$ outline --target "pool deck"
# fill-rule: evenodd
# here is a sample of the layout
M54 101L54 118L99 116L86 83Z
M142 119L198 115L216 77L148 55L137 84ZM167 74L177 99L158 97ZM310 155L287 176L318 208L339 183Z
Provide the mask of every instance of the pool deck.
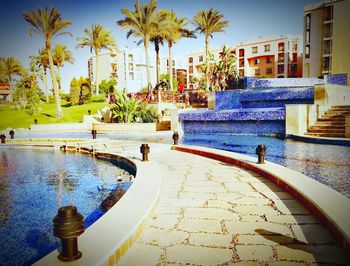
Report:
M74 143L74 147L78 147L87 151L93 147L96 154L118 154L136 163L139 170L146 169L147 175L142 175L138 172L136 176L144 181L153 182L154 188L159 184L160 193L155 189L145 190L137 196L139 200L148 193L155 193L156 200L148 200L153 206L146 207L147 218L141 232L127 246L114 252L104 264L109 265L243 265L315 265L320 263L339 265L350 265L350 257L338 244L335 239L311 213L290 194L260 173L220 160L218 156L228 155L250 164L254 163L250 157L222 151L218 152L211 158L204 157L203 151L210 153L213 149L180 147L175 150L169 145L151 144L150 162L141 162L139 149L141 142L109 141L99 140L86 142ZM327 215L334 219L332 211L338 220L333 221L344 231L346 242L349 218L347 218L350 205L350 200L321 184L319 188L306 187L301 194L307 198L310 193L321 194L313 200L315 204L322 207L322 198L328 199L326 193L332 196L334 201L328 208L338 208L338 210L326 210ZM57 250L38 263L43 265L47 262L62 265L56 258ZM281 170L281 174L291 175L294 189L298 188L298 178L286 170ZM84 249L82 244L83 259L70 264L84 265ZM262 167L268 170L278 166L268 163ZM315 180L309 182L301 185L315 185ZM118 226L118 221L113 221L114 226ZM321 190L312 192L315 188ZM147 169L148 165L153 169Z

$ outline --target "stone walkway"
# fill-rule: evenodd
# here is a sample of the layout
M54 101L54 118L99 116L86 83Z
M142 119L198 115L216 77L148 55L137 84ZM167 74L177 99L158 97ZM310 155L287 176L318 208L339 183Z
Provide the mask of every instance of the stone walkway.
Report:
M156 160L167 173L163 178L160 199L155 209L148 226L144 231L139 239L120 260L119 265L279 265L315 265L320 263L327 265L350 265L350 259L336 243L333 238L303 206L268 180L252 172L213 160L176 151L160 150L150 154L150 160Z

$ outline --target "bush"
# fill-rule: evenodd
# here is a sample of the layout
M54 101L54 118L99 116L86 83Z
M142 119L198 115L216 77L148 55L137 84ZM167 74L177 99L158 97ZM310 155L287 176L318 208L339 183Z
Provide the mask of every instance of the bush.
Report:
M106 98L105 95L93 95L91 98L91 102L106 102Z

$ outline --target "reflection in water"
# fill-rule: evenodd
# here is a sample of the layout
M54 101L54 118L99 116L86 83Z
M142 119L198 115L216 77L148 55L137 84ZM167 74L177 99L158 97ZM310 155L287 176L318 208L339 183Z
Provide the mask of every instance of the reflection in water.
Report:
M179 142L186 144L209 147L241 153L256 157L255 150L256 146L264 143L267 147L267 153L266 160L274 162L307 175L328 186L340 192L350 198L350 147L334 145L315 144L299 142L287 139L286 140L270 137L247 136L227 135L205 135L185 134Z
M37 260L56 248L59 244L59 240L52 235L52 219L57 213L57 207L74 204L84 217L84 224L86 228L102 216L103 212L100 208L100 204L116 186L119 175L124 173L128 178L129 174L110 163L79 154L66 154L59 152L31 151L24 151L0 149L0 236L0 265L27 265L33 263ZM129 187L130 183L117 183L125 189ZM106 182L107 191L101 191L102 183ZM101 172L106 174L103 182Z

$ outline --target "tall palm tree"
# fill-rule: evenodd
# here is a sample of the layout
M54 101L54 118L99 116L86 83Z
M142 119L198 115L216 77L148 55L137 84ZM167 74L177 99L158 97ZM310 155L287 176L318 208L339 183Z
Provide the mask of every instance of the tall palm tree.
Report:
M59 12L54 8L46 9L40 8L36 11L25 11L23 15L25 20L31 25L29 32L30 37L34 32L43 37L45 42L45 49L47 49L48 56L49 60L49 65L54 92L55 96L56 106L56 117L63 117L62 109L60 103L60 96L58 91L56 75L54 69L53 59L51 51L51 42L53 38L60 35L67 34L72 35L68 32L61 31L72 23L67 20L63 20Z
M153 34L156 30L157 19L156 14L156 10L157 4L156 0L151 0L148 5L144 4L140 5L138 1L135 2L135 11L133 12L127 9L122 9L121 12L125 17L124 19L117 21L118 25L123 29L129 29L127 34L127 38L133 36L140 39L139 43L144 43L146 62L147 81L149 89L151 86L150 69L149 62L149 58L148 51L149 41Z
M48 104L49 100L48 86L47 77L47 69L49 66L49 61L48 54L46 49L39 49L39 53L38 56L30 56L30 58L31 62L35 63L37 66L42 67L44 73L43 77L43 81L45 90L46 97L46 101Z
M54 64L57 68L57 79L59 91L61 90L61 79L60 70L61 68L64 64L66 62L73 64L74 63L74 59L72 55L71 51L68 50L66 46L62 45L55 45L54 49L53 50L53 58Z
M18 60L12 57L4 58L0 57L0 76L2 79L7 81L10 85L10 89L11 89L13 80L13 76L15 75L19 76L23 74L24 69L21 64Z
M218 32L224 32L224 28L228 26L228 21L223 20L223 15L219 13L220 12L211 8L208 10L201 11L196 14L193 19L193 23L196 27L196 31L199 31L205 35L205 44L206 60L206 64L208 64L209 41L209 37L213 38L213 33ZM205 72L206 78L206 87L208 90L208 72L209 68L207 67Z
M86 35L85 37L81 37L76 39L81 42L77 45L77 48L90 47L90 51L92 54L94 50L95 56L95 64L96 62L95 70L96 72L94 85L95 89L95 93L97 96L98 92L98 86L97 82L98 72L98 57L100 53L101 49L107 49L111 51L115 50L116 46L115 39L111 36L111 32L108 30L103 29L102 25L96 24L98 25L92 25L91 30L85 29L84 31Z
M194 37L194 36L193 32L184 27L188 24L185 17L177 18L176 13L172 11L171 12L167 11L163 11L166 17L163 28L164 30L164 37L167 41L168 43L169 55L169 65L168 70L170 86L170 89L173 93L173 84L172 79L173 75L172 52L172 47L174 43L175 43L183 37Z

